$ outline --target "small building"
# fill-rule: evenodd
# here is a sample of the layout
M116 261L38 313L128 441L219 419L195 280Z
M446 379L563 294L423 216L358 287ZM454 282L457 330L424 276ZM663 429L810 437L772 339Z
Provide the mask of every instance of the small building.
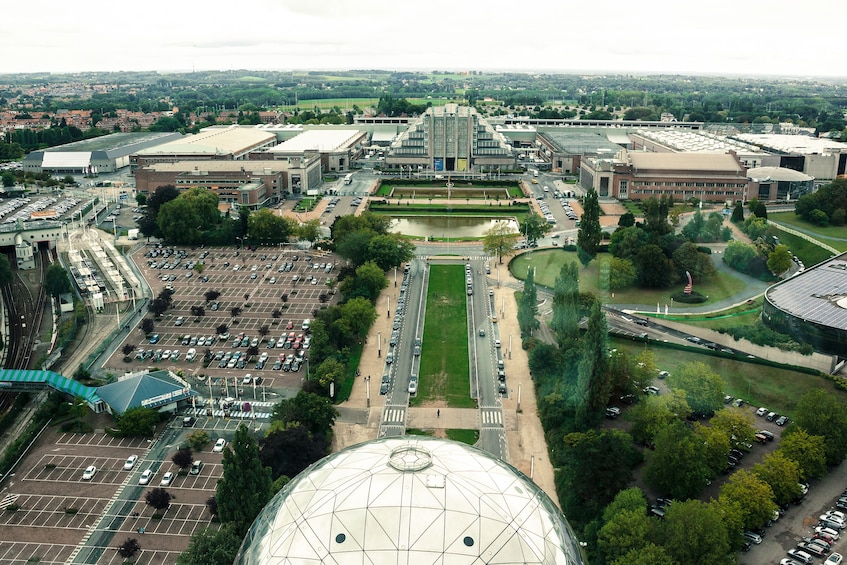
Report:
M322 129L320 130L307 130L265 151L274 161L294 159L298 159L307 154L317 153L320 157L322 172L344 172L350 170L351 162L359 157L363 147L368 146L368 136L366 132L355 129Z
M788 201L797 199L805 194L812 192L814 188L814 177L798 171L781 167L760 167L748 169L747 175L751 183L748 199L754 197L761 201L770 201L783 200Z
M143 371L127 374L121 377L115 382L98 387L97 392L99 396L106 404L110 413L120 415L130 408L141 407L156 409L161 412L172 412L176 411L178 403L189 399L198 393L192 391L189 384L169 371L160 370L151 372Z

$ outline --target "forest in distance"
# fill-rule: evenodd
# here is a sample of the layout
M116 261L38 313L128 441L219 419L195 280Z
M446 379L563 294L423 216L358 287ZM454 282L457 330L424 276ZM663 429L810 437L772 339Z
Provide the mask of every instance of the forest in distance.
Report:
M235 70L170 73L146 72L0 75L0 111L32 116L64 109L90 110L97 115L106 115L119 109L144 112L162 112L177 107L180 114L201 113L230 109L247 114L264 110L278 110L293 113L312 111L320 115L319 101L332 102L326 112L338 116L337 121L350 123L354 114L413 115L428 106L453 101L473 106L484 116L516 115L543 118L635 119L652 120L668 114L679 120L729 124L770 124L787 123L846 140L847 78L731 77L684 75L497 73L471 71L462 73L444 71L422 72L371 70L328 71L279 71Z

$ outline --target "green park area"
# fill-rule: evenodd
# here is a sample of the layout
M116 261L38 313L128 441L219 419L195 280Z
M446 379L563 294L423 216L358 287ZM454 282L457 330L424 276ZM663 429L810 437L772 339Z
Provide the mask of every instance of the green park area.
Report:
M446 402L448 407L475 408L477 403L469 395L470 387L469 352L464 269L462 265L431 265L426 306L425 322L420 361L419 387L416 396L409 399L412 407L434 402Z
M682 303L672 304L671 294L682 290L684 284L663 289L648 289L635 287L608 293L608 285L604 284L601 275L604 271L603 263L610 258L601 254L586 267L579 267L579 286L581 292L589 292L599 296L605 303L620 304L641 304L652 307L653 304L660 304L663 309L666 303L669 307L683 307ZM535 267L535 283L552 289L563 264L567 262L579 263L576 252L559 249L548 249L523 253L512 260L509 266L511 273L518 279L525 279L529 267ZM719 270L710 280L695 285L695 290L708 297L706 301L698 306L707 305L730 297L745 289L745 284L742 280Z
M843 226L818 226L804 220L792 212L769 213L768 218L772 221L802 232L840 251L847 251L847 229ZM783 232L793 243L797 239L797 248L804 252L807 247L821 248L802 238ZM789 245L794 253L801 257L794 245ZM788 241L781 241L785 238L780 234L781 243L788 243ZM804 258L804 263L810 265L816 263L807 263ZM823 251L828 257L830 253Z
M513 182L476 181L468 182L456 182L448 191L446 179L432 182L383 182L373 196L395 199L409 199L415 201L430 201L438 199L463 200L474 200L493 201L506 200L525 197L519 185Z
M714 373L721 375L725 384L724 393L743 400L754 406L763 406L778 413L792 416L799 400L808 391L820 388L836 396L843 402L847 402L847 393L835 387L833 383L824 376L810 374L798 371L790 367L776 367L759 363L754 360L740 360L724 356L704 354L700 349L685 350L678 348L671 349L657 343L646 343L619 338L610 338L609 347L628 352L635 356L648 349L655 354L658 368L672 373L683 365L698 361L709 365Z

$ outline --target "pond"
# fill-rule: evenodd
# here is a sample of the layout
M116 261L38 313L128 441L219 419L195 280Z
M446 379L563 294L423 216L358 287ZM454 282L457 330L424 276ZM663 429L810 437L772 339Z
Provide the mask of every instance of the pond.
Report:
M519 223L512 217L456 216L441 215L439 216L422 216L392 217L390 231L394 233L399 233L416 238L452 238L463 239L483 237L485 232L494 226L498 221L507 223L515 232L519 232Z

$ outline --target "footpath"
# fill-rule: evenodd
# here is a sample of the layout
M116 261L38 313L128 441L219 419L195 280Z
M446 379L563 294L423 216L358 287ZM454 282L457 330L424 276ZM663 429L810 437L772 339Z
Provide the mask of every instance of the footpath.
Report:
M498 331L504 347L505 367L509 379L510 392L507 398L503 397L503 417L508 450L508 462L530 478L558 504L554 480L554 471L548 456L548 450L542 426L538 418L534 386L529 374L527 353L521 347L514 290L522 284L508 274L508 268L499 265L501 283L498 289L496 269L489 277L489 285L494 291L494 302L498 307ZM378 357L377 334L381 333L384 341L390 335L393 318L387 315L384 306L389 296L391 304L396 304L399 288L395 288L392 281L378 299L378 317L372 328L365 343L359 367L361 375L356 378L350 399L337 407L340 415L334 427L333 451L377 438L385 397L379 395L380 379L383 371L385 350ZM407 412L407 427L427 430L437 437L445 437L448 429L479 429L479 410L449 408L444 404L434 403L428 406L409 408ZM512 336L513 347L509 356L509 336Z

